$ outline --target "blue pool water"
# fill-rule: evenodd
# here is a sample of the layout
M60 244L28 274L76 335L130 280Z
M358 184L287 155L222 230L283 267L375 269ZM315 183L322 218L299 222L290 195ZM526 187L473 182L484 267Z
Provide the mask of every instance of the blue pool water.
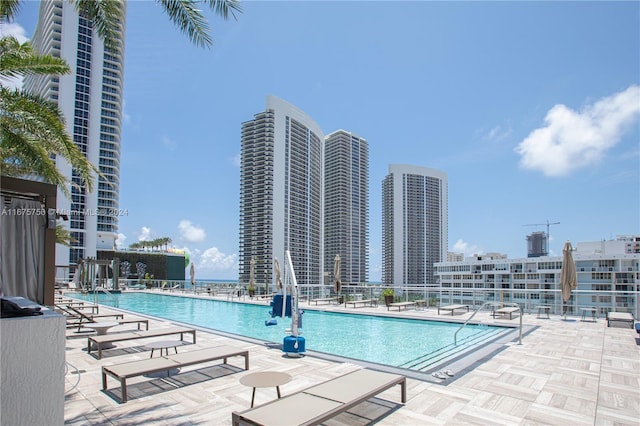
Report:
M454 334L461 324L434 321L394 318L380 316L305 310L302 319L302 335L305 339L306 349L398 367L421 371L425 371L438 362L467 350L472 346L483 343L508 331L504 328L484 325L467 325L458 333L458 345L454 346ZM277 318L279 325L266 327L264 321L270 319L268 304L260 305L148 293L115 293L114 298L100 293L97 301L102 305L113 306L130 311L280 344L286 335L284 330L291 327L291 318ZM77 298L93 301L95 296L77 294Z

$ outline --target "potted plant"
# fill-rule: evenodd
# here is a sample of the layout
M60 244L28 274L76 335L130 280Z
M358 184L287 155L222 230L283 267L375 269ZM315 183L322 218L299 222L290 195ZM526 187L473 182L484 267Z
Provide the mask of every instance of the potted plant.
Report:
M387 287L382 291L381 295L384 297L385 305L388 306L392 303L393 303L394 295L394 291L391 287Z
M251 298L253 298L255 294L256 287L254 285L250 284L249 284L247 288L248 293Z
M148 273L146 273L144 277L146 284L147 289L151 289L152 286L151 281L153 277L153 275L151 275Z

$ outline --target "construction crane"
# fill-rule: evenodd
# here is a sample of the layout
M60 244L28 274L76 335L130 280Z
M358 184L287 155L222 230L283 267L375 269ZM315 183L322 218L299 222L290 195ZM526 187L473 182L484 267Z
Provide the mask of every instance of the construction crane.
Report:
M545 226L546 224L547 248L547 253L549 253L550 232L549 229L551 225L556 225L561 223L559 222L550 222L547 219L546 223L528 224L522 226Z

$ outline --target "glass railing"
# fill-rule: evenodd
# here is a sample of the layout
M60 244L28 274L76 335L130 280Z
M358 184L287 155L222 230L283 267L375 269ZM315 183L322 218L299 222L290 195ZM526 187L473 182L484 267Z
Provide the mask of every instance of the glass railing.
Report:
M539 310L538 306L547 306L549 314L581 316L584 310L590 310L594 307L598 317L606 317L607 312L611 311L632 313L635 318L640 318L640 291L613 291L573 290L568 301L564 303L560 289L511 289L441 288L437 286L398 286L391 287L394 291L393 302L421 301L426 308L457 304L468 305L471 310L478 309L487 302L510 304L517 303L525 313L536 314ZM202 294L214 296L234 293L234 297L250 298L248 285L232 281L226 282L196 281L194 286L189 280L129 280L119 279L119 285L124 289L146 288L156 291L177 291L195 294ZM299 295L302 303L308 300L323 298L338 298L341 302L374 299L384 304L382 292L387 286L376 284L364 284L360 285L343 285L340 292L335 292L333 285L317 286L299 285ZM277 292L274 286L257 283L252 291L253 297L265 297Z

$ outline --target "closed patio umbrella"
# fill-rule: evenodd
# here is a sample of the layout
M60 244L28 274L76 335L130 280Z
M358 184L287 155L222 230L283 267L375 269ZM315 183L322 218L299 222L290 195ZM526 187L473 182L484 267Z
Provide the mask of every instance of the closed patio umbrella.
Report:
M255 272L255 259L252 257L250 261L250 270L249 283L248 287L252 292L255 288L255 276L254 278Z
M194 291L195 289L195 267L193 262L191 263L190 272L190 279L192 287L194 287Z
M562 293L563 305L571 298L571 291L577 287L577 275L576 268L572 253L573 249L571 244L568 240L563 247L563 259L560 277L560 285ZM564 307L565 313L566 315L566 307Z
M340 293L341 288L340 269L340 264L341 262L339 254L336 254L334 261L334 289L336 293Z
M282 289L281 272L279 261L276 257L274 260L274 266L276 277L276 289L278 290Z

